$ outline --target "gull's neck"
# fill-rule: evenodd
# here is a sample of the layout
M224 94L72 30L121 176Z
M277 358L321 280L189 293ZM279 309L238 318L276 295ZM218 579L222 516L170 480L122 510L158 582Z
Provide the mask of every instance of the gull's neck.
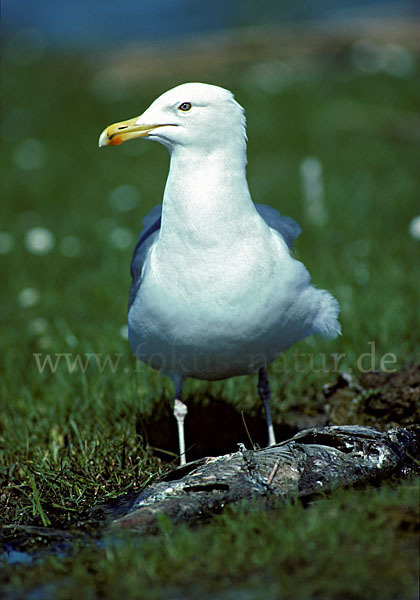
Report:
M231 239L236 235L243 235L250 213L255 211L249 192L246 176L246 160L245 139L238 139L235 143L227 144L211 152L207 152L180 146L172 150L170 166L164 194L160 240L169 243L206 247L210 247Z

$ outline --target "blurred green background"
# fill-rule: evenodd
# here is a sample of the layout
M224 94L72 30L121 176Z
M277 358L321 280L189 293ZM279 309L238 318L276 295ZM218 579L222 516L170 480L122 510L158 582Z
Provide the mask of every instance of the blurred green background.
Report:
M246 34L241 29L225 39L208 37L173 42L172 50L158 46L93 51L88 54L40 49L36 37L29 33L20 47L12 35L5 43L3 65L3 152L1 253L8 295L2 306L5 375L2 381L8 396L21 397L22 386L41 400L49 392L75 398L82 388L80 369L71 374L64 357L58 361L56 374L38 373L47 355L70 354L70 364L79 354L84 365L87 352L103 356L89 361L89 385L130 400L145 380L152 383L155 397L162 395L162 380L134 365L125 337L126 311L131 253L145 214L161 200L168 166L167 150L144 140L99 151L96 140L104 125L141 113L158 94L184 80L202 80L231 88L246 110L248 121L248 178L254 201L270 204L299 221L304 231L296 244L296 256L307 264L315 284L330 290L340 300L343 337L332 342L306 340L296 347L305 357L298 362L293 348L275 366L274 389L286 381L293 396L302 383L331 378L333 352L346 355L339 362L340 369L380 368L383 356L390 370L418 358L418 326L419 186L418 152L420 135L419 82L416 53L385 36L404 37L404 32L384 29L377 39L351 39L351 32L339 37L305 28L298 34L257 28ZM109 354L117 369L101 363ZM359 357L372 350L374 342L374 360ZM226 388L229 384L215 384L217 393Z
M352 11L352 18L305 20L268 11L258 22L253 8L246 18L221 16L210 23L205 16L177 31L162 6L148 35L105 35L108 28L113 31L112 11L92 28L92 44L84 33L77 44L71 31L58 36L56 27L20 20L6 2L6 30L2 51L2 189L0 251L5 298L2 303L1 455L3 517L6 524L74 525L93 503L145 483L166 468L142 444L138 429L138 417L160 403L171 404L172 388L168 381L134 361L125 338L130 258L144 216L162 197L169 160L165 148L140 140L115 148L97 149L97 137L107 124L139 114L162 92L183 81L202 81L228 87L246 110L248 125L248 178L254 201L270 204L300 222L303 232L296 244L296 256L306 264L315 284L332 292L340 302L343 337L335 341L304 340L271 367L274 421L287 419L288 410L306 411L308 406L322 402L322 386L336 378L333 353L343 354L338 370L357 372L369 367L394 369L419 361L420 127L419 39L414 12L408 20L399 12L388 19L378 19L382 6L372 3L370 16ZM184 392L188 403L196 397L217 397L251 413L259 406L253 377L214 383L189 381ZM308 569L302 599L321 589L321 597L337 597L351 588L349 577L327 593L326 582L316 588L317 575ZM212 565L221 572L220 590L249 575L244 562L223 574L219 556L230 548L226 539ZM131 564L130 578L140 571L147 585L159 584L162 573L154 567L147 577L147 555L141 555L146 564ZM109 582L115 579L125 551L117 558L99 556L96 569L105 568ZM376 521L357 562L363 572L365 556L383 524ZM399 574L391 570L382 592L399 592ZM377 562L383 569L404 553L405 543ZM67 567L75 582L83 581L94 594L95 577L87 584L86 573ZM330 540L331 522L323 532L307 533L314 544ZM369 560L363 581L380 577L374 560ZM93 15L80 9L75 27L86 27ZM337 515L352 510L352 499L338 501ZM12 577L13 586L26 585L27 572ZM266 545L280 543L260 524ZM403 494L393 504L413 503L416 495ZM278 581L271 570L254 581ZM347 549L351 548L366 524L360 523ZM164 558L169 571L177 549ZM242 527L241 517L233 515L231 527ZM172 30L166 40L158 20ZM304 543L305 532L298 530L295 537ZM343 540L329 546L332 556ZM201 580L198 571L190 574L190 581ZM231 551L242 545L235 537ZM360 358L374 348L375 356ZM181 541L193 533L180 533ZM232 451L239 439L232 437Z

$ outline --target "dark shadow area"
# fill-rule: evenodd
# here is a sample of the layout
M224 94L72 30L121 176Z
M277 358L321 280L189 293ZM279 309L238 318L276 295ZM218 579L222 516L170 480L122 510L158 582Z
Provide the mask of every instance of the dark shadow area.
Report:
M394 373L369 372L360 375L358 379L341 374L337 380L324 388L325 404L320 411L311 415L288 410L282 423L273 423L277 442L289 439L301 430L313 427L348 424L372 426L384 431L393 427L409 427L420 422L420 365L413 365ZM237 451L239 442L249 448L264 448L267 443L267 430L264 410L262 404L255 414L246 414L222 399L200 396L186 399L188 413L185 422L187 461L195 461L207 456L218 456ZM178 451L177 425L169 403L157 403L150 415L137 414L136 429L145 446L149 446L162 460L177 463Z
M243 413L223 400L214 398L199 398L187 399L188 413L185 422L185 430L187 454L187 461L197 460L205 456L217 456L238 451L238 443L243 443L247 448L256 447L265 447L267 443L267 429L265 416L262 406L255 416ZM178 442L176 422L169 404L157 404L152 414L148 416L138 414L136 428L139 435L143 438L145 445L149 445L162 460L169 461L175 460L178 455ZM294 435L299 429L295 423L291 424L274 424L275 433L277 441L282 441Z

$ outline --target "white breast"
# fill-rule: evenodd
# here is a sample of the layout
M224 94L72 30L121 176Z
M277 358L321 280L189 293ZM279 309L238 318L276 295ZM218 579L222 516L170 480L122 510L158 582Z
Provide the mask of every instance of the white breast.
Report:
M279 235L264 225L264 237L260 232L205 251L197 249L194 254L177 253L157 245L151 252L139 293L129 313L130 342L136 355L152 367L166 371L177 371L186 376L208 379L215 379L252 372L273 359L296 341L308 333L308 327L300 319L299 294L307 285L309 278L303 265L291 258L285 244Z

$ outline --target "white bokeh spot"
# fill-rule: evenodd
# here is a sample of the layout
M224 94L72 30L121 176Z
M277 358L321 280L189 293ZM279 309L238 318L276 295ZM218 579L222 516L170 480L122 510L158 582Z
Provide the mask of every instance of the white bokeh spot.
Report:
M35 227L26 234L24 243L27 250L33 254L38 255L43 255L49 253L53 248L55 244L55 240L54 236L51 231L45 228L41 227Z
M420 215L418 215L411 220L409 224L409 232L412 237L417 240L420 240Z
M134 242L134 235L130 229L123 227L117 227L111 232L110 239L111 244L115 247L121 250L124 250L130 247Z
M18 295L18 302L21 307L26 308L32 307L38 304L40 300L41 295L38 289L30 287L21 290Z

